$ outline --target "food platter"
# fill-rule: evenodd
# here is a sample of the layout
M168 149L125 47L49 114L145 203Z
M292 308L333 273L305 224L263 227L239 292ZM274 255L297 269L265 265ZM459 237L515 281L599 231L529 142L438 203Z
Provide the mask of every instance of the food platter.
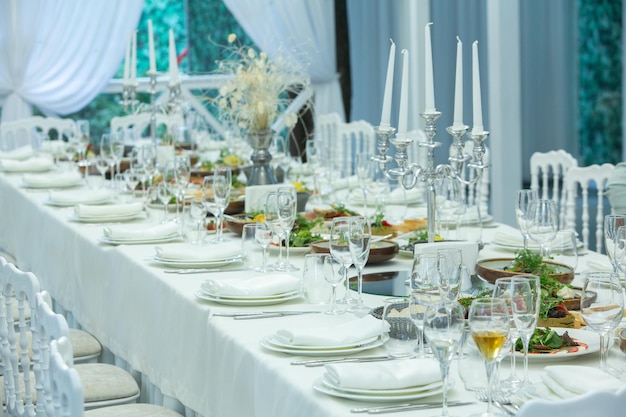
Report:
M552 351L548 353L529 353L528 358L530 362L544 362L563 361L575 359L581 356L600 351L600 341L599 336L596 332L581 329L567 328L550 328L560 335L567 331L570 337L582 345L574 348L563 348L557 351ZM523 352L515 352L516 357L523 357Z
M491 259L484 259L477 262L476 267L476 274L493 285L498 278L526 274L528 273L506 270L505 268L510 267L515 259L513 258L493 258ZM564 284L568 284L572 282L574 278L574 269L567 265L548 261L544 261L544 263L555 268L557 272L549 275L557 279L560 282Z
M399 246L396 242L388 240L381 240L383 241L372 242L370 252L367 264L376 264L386 262L394 258L397 254L399 250ZM329 240L321 240L310 243L311 252L316 253L330 253L329 244Z

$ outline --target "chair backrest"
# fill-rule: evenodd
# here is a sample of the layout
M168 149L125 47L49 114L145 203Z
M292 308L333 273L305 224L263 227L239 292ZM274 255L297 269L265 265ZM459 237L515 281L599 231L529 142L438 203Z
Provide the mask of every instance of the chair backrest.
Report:
M130 115L113 117L110 123L110 128L112 132L117 132L122 131L125 135L125 141L127 144L143 137L149 137L151 133L150 129L151 119L151 113L145 112ZM175 114L170 115L162 113L156 113L156 124L157 132L161 133L166 132L176 136L176 129L180 127L184 126L184 121L181 115Z
M0 299L0 352L4 369L4 389L7 414L17 417L22 416L44 415L44 402L43 389L40 383L41 379L41 368L40 357L35 320L27 318L27 307L32 313L36 307L36 295L39 291L39 282L33 273L21 271L13 265L8 263L3 265L0 270L0 280L1 286ZM16 308L18 312L16 320L11 312ZM29 372L32 366L33 373Z
M565 225L565 203L567 200L566 194L567 190L563 183L566 172L572 167L578 166L577 160L570 154L564 150L553 150L548 152L536 152L532 154L530 159L531 179L531 190L536 190L541 199L550 199L555 202L559 215L559 227L562 229Z
M336 152L344 152L341 150L335 150L338 145L339 131L339 127L342 123L341 116L337 113L329 113L327 114L318 115L315 120L314 131L314 138L316 145L321 151L326 150L332 150L331 154L334 162Z
M594 183L597 191L595 202L596 213L595 220L595 237L596 243L595 251L601 252L603 244L603 222L605 214L604 203L604 198L606 186L608 179L615 168L613 164L606 163L602 165L596 164L584 167L571 167L567 172L565 176L565 185L567 192L567 199L565 213L565 228L572 230L581 230L582 234L583 245L585 249L589 249L590 243L590 202L593 203L594 199L589 199L589 190ZM577 228L577 207L578 191L580 187L582 204L580 220L580 229Z
M548 400L538 399L529 401L524 404L516 415L516 417L554 416L558 415L570 417L613 417L621 414L626 407L626 387L616 393L612 393L607 391L595 391L571 399L561 400Z
M47 135L52 139L63 140L63 138L68 138L76 133L76 125L75 121L69 118L44 117L40 116L33 116L8 122L4 122L0 124L0 150L10 150L29 145L35 148L39 146L43 140L43 135Z
M82 417L84 414L84 403L82 383L78 372L73 368L72 359L72 348L70 342L65 336L50 343L49 380L51 389L51 413L47 416L64 417Z
M337 167L341 169L346 177L356 174L355 159L355 155L359 153L367 153L373 155L376 148L374 148L376 137L373 127L369 122L362 120L346 123L340 123L338 129L338 141L334 142L333 146L328 149L333 149L332 157Z

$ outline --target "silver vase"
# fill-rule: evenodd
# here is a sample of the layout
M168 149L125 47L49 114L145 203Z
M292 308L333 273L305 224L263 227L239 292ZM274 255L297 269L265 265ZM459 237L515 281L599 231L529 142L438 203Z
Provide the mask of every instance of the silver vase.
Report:
M253 164L252 171L247 182L248 185L259 185L276 184L277 182L270 166L270 161L272 160L272 156L269 150L275 132L269 128L264 130L252 130L247 132L247 139L250 145L254 149L251 158Z

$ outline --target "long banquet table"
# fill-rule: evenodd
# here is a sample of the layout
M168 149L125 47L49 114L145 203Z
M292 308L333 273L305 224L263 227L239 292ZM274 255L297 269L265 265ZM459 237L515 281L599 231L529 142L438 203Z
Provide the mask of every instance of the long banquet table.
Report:
M53 297L57 306L70 313L81 326L95 335L106 348L141 374L142 380L157 387L165 397L179 401L190 414L219 417L242 416L287 417L350 416L352 407L376 404L330 397L312 390L312 382L323 374L323 367L307 368L290 364L294 357L265 350L260 345L260 340L280 328L299 323L316 322L322 315L297 316L257 320L239 320L211 315L217 311L237 311L243 309L198 300L193 293L209 275L203 274L178 275L165 273L163 268L146 260L154 253L154 245L130 245L112 246L99 242L103 225L78 223L69 219L72 209L46 205L47 191L22 188L20 174L0 173L0 245L15 255L18 265L25 270L33 271ZM451 400L471 400L473 404L454 409L454 414L464 415L483 410L486 404L475 401L471 393L464 389L454 365L450 375L457 381L450 395ZM409 258L397 258L377 267L367 267L366 271L409 270ZM305 305L301 298L280 305L261 307L265 310L316 308L324 307ZM509 256L513 253L488 245L479 253L481 258ZM587 261L606 262L604 256L590 252L579 259L579 270L585 270ZM600 359L597 353L577 358L575 363L595 366ZM382 296L365 295L366 305L377 306L382 304ZM531 378L537 378L543 363L531 363ZM484 228L484 240L488 242L496 229ZM291 260L301 267L304 258L292 255ZM411 411L411 415L432 415L431 411ZM222 276L239 276L243 272L226 272ZM344 314L340 320L353 320L352 314ZM161 212L149 210L155 217ZM427 400L440 400L440 395Z

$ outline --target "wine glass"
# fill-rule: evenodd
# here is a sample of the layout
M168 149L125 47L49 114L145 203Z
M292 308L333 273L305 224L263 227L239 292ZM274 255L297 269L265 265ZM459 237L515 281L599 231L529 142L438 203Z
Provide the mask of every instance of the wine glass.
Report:
M433 300L432 294L424 291L417 290L410 293L409 310L410 316L416 327L418 332L417 336L418 342L418 347L417 358L425 358L426 356L424 332L424 318L427 307Z
M190 159L188 155L177 155L174 159L174 166L175 174L174 181L178 192L176 193L177 207L177 218L179 215L179 204L184 208L185 200L185 191L190 181L191 173L191 166Z
M604 240L606 253L613 267L614 272L618 272L618 262L615 258L615 250L617 242L616 235L618 228L622 226L626 226L626 215L616 214L609 214L604 217Z
M106 160L108 165L108 169L110 173L111 184L109 185L113 186L115 161L112 154L111 141L111 137L109 133L104 133L101 138L100 145L100 156Z
M529 205L527 226L529 237L540 245L540 254L545 257L549 252L549 245L556 235L558 227L558 213L554 201L546 199L540 199L532 201Z
M171 196L170 191L168 185L165 181L163 181L157 184L157 195L159 200L163 206L164 209L163 216L161 223L166 223L168 220L168 206Z
M203 178L202 191L202 201L208 212L215 218L217 218L219 212L219 208L215 198L215 195L213 189L214 175L208 175ZM209 240L209 242L213 242L213 240Z
M130 170L126 170L123 175L126 188L130 193L133 199L134 198L136 197L136 189L139 182L140 181L138 175Z
M100 174L102 178L102 187L104 187L106 183L106 173L109 168L109 163L107 159L104 155L100 154L101 155L98 155L95 161L95 166L97 170Z
M340 309L337 307L336 292L337 286L344 278L338 269L344 268L342 263L338 262L333 256L326 256L324 259L324 279L331 285L332 289L331 302L328 310L325 311L325 314L333 315L337 315L345 313L345 310Z
M527 226L528 222L528 211L530 203L538 199L538 194L536 190L522 189L517 192L515 204L516 221L523 239L523 247L526 251L528 243L529 235Z
M439 292L441 296L451 300L455 300L458 299L461 283L461 269L463 265L462 257L462 253L461 249L449 248L438 249L438 267L439 271L438 276L438 282Z
M311 169L313 175L314 187L314 191L311 200L312 203L318 204L322 202L321 197L319 181L318 175L320 170L321 165L320 160L320 154L317 146L315 140L307 140L305 147L306 151L306 157L307 163Z
M116 173L120 173L120 164L124 154L125 147L123 138L123 134L120 132L110 132L110 140L109 144L110 148L110 154L113 159L116 169Z
M410 280L411 278L411 288L414 290L431 292L436 289L439 281L439 255L435 252L425 252L421 253L415 253L412 265Z
M516 275L511 282L511 304L513 319L518 332L522 340L524 359L524 372L522 381L522 385L529 385L528 372L528 352L530 339L534 332L538 321L541 292L540 280L538 276L532 275Z
M513 317L511 302L512 298L512 277L503 277L496 280L492 293L492 297L496 298L500 298L506 301L510 316L510 329L509 336L512 341L510 351L511 362L510 373L508 377L500 381L500 384L503 389L507 391L516 391L521 386L522 381L518 376L516 372L516 366L515 343L519 336Z
M617 230L615 237L615 245L614 254L618 269L622 273L626 273L626 226L620 226Z
M255 271L260 272L268 272L273 271L273 268L267 266L267 253L269 245L271 242L273 234L272 229L266 222L257 222L255 232L255 239L258 244L262 247L263 259L262 266L255 268Z
M369 153L362 152L364 153L358 153L355 158L355 169L361 191L363 197L364 213L367 213L368 209L368 197L369 191L368 186L369 186L368 182L372 179L373 173L373 162Z
M214 240L215 243L221 243L227 241L227 239L223 238L223 223L224 213L229 203L229 199L232 185L232 172L230 168L219 168L214 170L213 177L213 184L212 182L213 190L214 200L217 207L216 236Z
M492 412L492 404L493 372L499 355L501 351L506 345L510 329L510 319L509 310L505 300L498 298L486 297L473 300L469 310L468 318L470 329L470 333L484 361L487 377L487 393L488 403L486 412L472 415L472 416L489 417L499 415Z
M357 304L347 310L353 312L358 316L363 316L369 313L370 308L364 305L362 296L363 274L364 267L368 260L371 244L371 226L369 220L363 216L355 216L350 218L349 225L349 247L352 257L352 261L357 270L358 275L357 279L358 291Z
M291 231L295 223L297 212L297 193L295 187L279 187L277 199L278 216L285 244L285 259L283 264L279 270L292 271L298 270L298 268L290 263L289 259L290 237Z
M337 217L333 219L329 240L330 254L334 258L343 266L339 272L343 275L346 285L346 292L344 298L338 301L339 304L346 304L344 305L356 304L357 300L352 297L349 290L348 271L353 262L349 244L350 224L350 217Z
M578 263L578 251L577 244L578 246L577 233L573 230L564 230L566 229L557 231L548 255L552 262L564 264L570 266L574 270L576 270Z
M195 245L200 245L204 244L201 230L204 225L206 220L207 210L204 204L201 199L194 199L190 204L189 209L189 213L191 218L196 224L196 238L190 242Z
M604 371L609 371L607 364L607 359L610 337L611 332L615 329L623 317L624 305L623 289L620 281L620 277L619 273L613 272L588 272L584 280L580 303L582 316L588 327L600 335L600 369Z
M447 401L448 379L450 364L452 360L459 350L462 341L465 324L465 310L458 302L445 299L445 298L428 305L424 317L424 333L433 354L439 363L443 382L442 389L442 394L443 398L440 416L445 417L449 416Z
M79 166L84 167L84 177L86 181L87 179L88 171L91 164L86 154L89 145L90 139L90 125L89 120L81 119L76 121L76 137L79 148L78 152L79 156Z
M283 253L283 246L282 242L283 238L283 230L279 216L278 191L267 193L263 207L263 213L265 221L269 226L278 239L278 258L276 262L272 267L277 270L282 270L284 266Z

